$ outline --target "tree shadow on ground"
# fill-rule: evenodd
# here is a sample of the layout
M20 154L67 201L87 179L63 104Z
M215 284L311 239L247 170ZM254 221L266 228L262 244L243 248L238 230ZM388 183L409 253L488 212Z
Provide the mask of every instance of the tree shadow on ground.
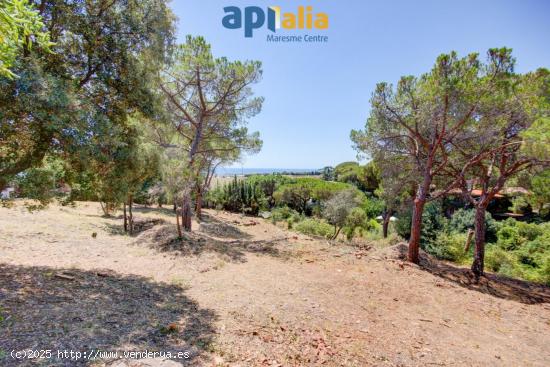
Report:
M550 287L544 285L526 281L507 277L499 274L487 273L476 282L475 278L470 269L453 265L449 263L438 260L421 251L420 260L420 268L434 275L452 282L464 288L493 296L499 298L511 300L526 304L550 303ZM408 247L403 244L398 246L399 254L399 259L406 260Z
M103 228L108 233L112 235L128 235L134 237L145 231L150 229L157 225L165 224L167 222L160 218L138 218L134 217L134 229L132 234L124 230L124 222L120 223L119 221L112 223L106 223Z
M142 246L145 245L160 252L168 252L173 255L178 256L198 256L204 253L214 253L219 255L227 261L241 263L246 262L246 253L253 253L271 256L284 259L289 255L282 252L275 246L281 241L287 240L284 238L277 238L272 240L224 239L223 235L218 233L216 237L209 235L201 230L189 232L184 232L182 238L178 237L175 225L171 224L154 226L154 228L139 235L134 244Z
M202 213L202 219L199 226L199 231L211 236L218 237L233 239L244 240L251 239L252 236L238 228L233 224L229 222L221 220L213 216L206 213Z
M0 323L0 344L3 354L0 365L7 366L36 365L36 361L31 359L24 361L11 359L10 350L37 349L50 349L54 350L52 358L44 361L47 366L67 366L86 365L90 361L57 359L57 350L87 351L92 350L112 351L116 350L189 352L189 358L174 360L185 365L195 365L202 360L209 360L206 350L211 343L215 330L213 324L218 317L212 310L201 308L185 295L181 287L154 282L140 276L124 276L111 272L101 272L6 265L0 263L0 311L4 320Z

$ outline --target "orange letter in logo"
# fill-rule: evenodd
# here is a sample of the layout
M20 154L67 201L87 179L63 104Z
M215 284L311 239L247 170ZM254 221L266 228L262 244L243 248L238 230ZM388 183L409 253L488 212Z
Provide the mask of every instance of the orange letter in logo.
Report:
M315 28L320 29L327 29L329 25L329 23L328 14L324 13L317 13L316 16L317 17L315 21Z

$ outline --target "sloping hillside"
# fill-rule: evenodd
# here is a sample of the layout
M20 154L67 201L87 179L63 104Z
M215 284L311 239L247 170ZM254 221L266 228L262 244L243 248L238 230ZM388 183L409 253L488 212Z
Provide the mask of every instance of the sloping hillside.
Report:
M194 225L197 231L177 241L171 210L138 208L135 215L142 224L153 218L160 219L133 238L123 234L121 218L102 218L97 203L79 203L75 208L55 206L40 212L30 213L21 206L0 209L0 302L3 319L0 336L1 364L8 366L35 365L32 360L16 361L10 357L11 350L40 349L86 351L147 350L188 352L187 358L164 361L160 358L141 361L121 359L102 361L60 359L55 354L46 365L135 365L310 366L546 366L550 357L550 288L490 275L475 285L467 270L423 256L421 267L401 261L404 244L382 249L352 247L311 238L276 227L267 221L221 212L207 211L206 223Z

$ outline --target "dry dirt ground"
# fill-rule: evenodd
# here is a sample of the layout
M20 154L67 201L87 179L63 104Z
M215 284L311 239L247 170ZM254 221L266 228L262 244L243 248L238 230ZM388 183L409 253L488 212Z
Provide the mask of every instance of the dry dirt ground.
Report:
M194 224L196 231L178 242L172 212L168 209L136 208L135 215L142 226L140 234L130 236L123 234L121 217L103 218L98 204L81 202L75 207L51 206L43 211L30 213L19 203L13 208L0 209L0 365L11 366L89 365L100 366L329 366L550 366L550 288L490 275L476 286L465 269L433 260L424 255L420 266L413 266L400 260L406 249L404 245L368 249L330 243L289 232L261 219L208 210L205 224ZM56 350L91 351L185 351L188 358L170 360L165 358L88 360L60 358ZM11 350L54 350L52 358L15 360L10 356ZM163 219L153 225L150 219Z

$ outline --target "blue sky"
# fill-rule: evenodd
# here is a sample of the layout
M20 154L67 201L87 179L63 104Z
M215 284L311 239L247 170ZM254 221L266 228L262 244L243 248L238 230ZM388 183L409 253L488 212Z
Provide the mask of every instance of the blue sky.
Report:
M260 60L263 64L263 79L254 88L257 94L265 97L262 113L249 120L249 130L260 131L264 144L261 153L246 158L234 167L305 168L316 168L356 159L356 152L352 149L349 137L350 130L362 128L369 113L369 99L376 83L382 81L395 82L403 75L416 75L428 71L439 54L455 50L461 55L473 52L485 53L488 48L505 46L513 48L518 72L526 72L541 67L550 67L550 1L541 0L493 1L401 1L329 0L307 1L173 0L171 5L178 18L178 40L183 41L186 34L203 35L211 45L214 55L243 60L247 59ZM287 31L279 29L276 34L320 34L329 36L328 43L313 44L303 43L270 43L266 41L267 29L255 30L253 38L245 38L243 30L228 30L221 25L224 6L258 6L265 8L270 5L279 5L282 10L295 12L298 5L312 5L315 12L329 13L330 26L328 30Z

